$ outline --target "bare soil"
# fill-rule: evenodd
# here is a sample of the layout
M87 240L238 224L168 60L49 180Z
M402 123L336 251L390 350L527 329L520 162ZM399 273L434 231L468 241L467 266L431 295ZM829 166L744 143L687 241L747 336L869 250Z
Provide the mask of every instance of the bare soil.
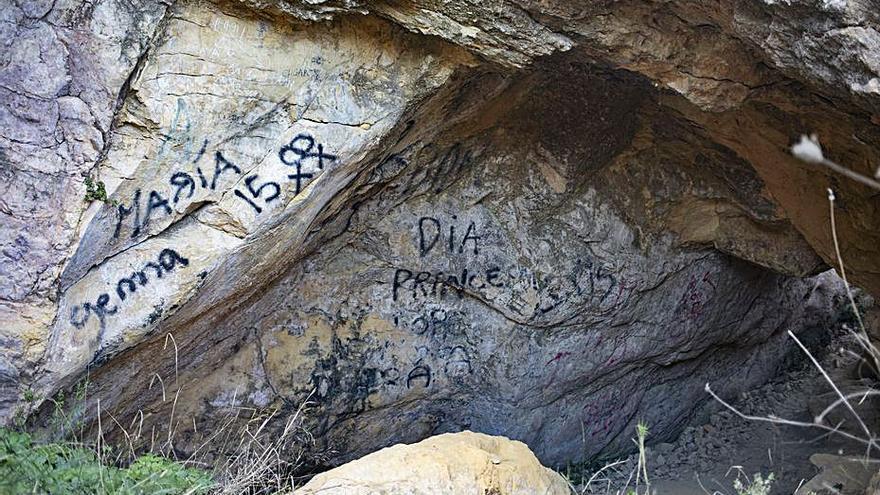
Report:
M835 434L827 434L821 429L781 425L744 419L716 405L714 413L705 415L705 421L687 428L674 443L649 444L647 451L647 463L652 493L681 495L736 494L733 483L737 477L774 474L771 494L791 494L820 472L810 459L816 453L865 458L864 445ZM818 369L804 356L803 360L761 388L743 394L732 404L742 413L754 416L772 416L801 421L810 422L816 413L834 401L833 391ZM868 388L875 384L869 380L858 378L856 369L859 359L851 352L857 348L854 339L841 331L819 348L812 349L837 386ZM633 455L620 464L600 473L589 487L577 486L579 493L614 493L633 486L632 473L638 457ZM855 432L856 422L842 407L834 422L844 421L843 427ZM828 493L864 493L864 488L836 485Z

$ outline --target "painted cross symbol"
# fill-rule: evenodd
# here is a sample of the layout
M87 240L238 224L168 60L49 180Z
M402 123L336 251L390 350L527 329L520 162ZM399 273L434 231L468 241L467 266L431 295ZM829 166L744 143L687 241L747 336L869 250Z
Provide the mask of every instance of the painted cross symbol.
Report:
M297 134L290 142L279 150L279 157L284 164L295 168L296 172L288 175L288 179L294 179L296 183L295 195L300 193L302 189L304 180L314 178L314 173L303 173L302 166L305 160L310 158L317 159L317 163L318 169L322 170L324 165L324 160L335 161L337 157L335 155L324 153L322 144L317 144L317 152L312 151L316 146L315 139L311 136L307 134ZM290 158L290 153L296 156L296 158Z

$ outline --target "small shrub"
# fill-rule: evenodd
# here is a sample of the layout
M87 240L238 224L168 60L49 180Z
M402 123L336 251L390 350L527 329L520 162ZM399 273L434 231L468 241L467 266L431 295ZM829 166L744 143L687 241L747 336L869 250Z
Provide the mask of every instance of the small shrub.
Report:
M17 407L13 416L13 424L16 428L23 429L26 423L27 419L27 411L25 407L20 406Z
M756 473L751 480L740 473L733 482L733 485L738 495L770 495L771 486L776 476L771 472L765 479L760 473ZM742 482L744 478L746 482Z
M107 204L114 205L119 204L115 201L108 198L105 185L102 181L95 181L89 177L86 177L84 181L86 188L85 201L100 201Z
M206 493L213 485L210 476L206 473L152 454L141 456L126 469L103 465L95 452L83 446L58 443L37 444L29 434L0 428L0 493L71 494L197 494Z

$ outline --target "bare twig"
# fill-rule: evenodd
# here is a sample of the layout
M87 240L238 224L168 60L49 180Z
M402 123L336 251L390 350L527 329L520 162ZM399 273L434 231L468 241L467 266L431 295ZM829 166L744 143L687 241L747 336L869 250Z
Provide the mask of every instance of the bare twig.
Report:
M789 329L788 334L804 352L821 373L825 379L840 398L842 402L853 415L856 419L864 432L871 445L877 447L873 435L844 395L837 386L824 369L809 351L794 334Z
M839 271L853 312L859 327L860 333L856 333L858 342L872 358L874 362L875 369L880 374L880 356L875 348L871 345L867 335L866 329L862 319L851 288L848 281L838 239L835 215L835 202L836 198L833 190L829 188L828 191L830 223L834 248L839 267Z
M842 166L824 157L823 160L819 162L823 165L838 173L846 176L851 179L861 183L876 190L880 190L880 182L867 177Z
M835 433L850 439L870 446L875 445L872 441L863 439L862 438L839 429L839 427L832 427L822 424L792 420L777 417L772 415L766 416L754 416L743 413L736 408L722 399L713 391L707 382L705 389L713 398L723 406L741 418L752 421L769 422L767 423L809 428L817 428L825 430L832 433Z
M166 394L164 384L164 382L157 372L152 375L148 388L148 390L152 389L153 384L154 382L154 378L158 379L160 383L162 391L162 401L165 402L166 400Z
M880 391L870 390L847 394L846 399L860 398L859 404L863 403L868 396L880 395ZM824 421L826 415L839 405L844 403L844 399L839 399L830 405L820 414L815 418L815 422L820 423Z
M810 136L802 135L799 142L793 145L790 150L793 156L805 162L813 164L820 164L834 171L851 179L874 189L880 190L880 183L868 177L853 171L830 160L825 157L817 136L814 134ZM880 167L874 175L880 177Z
M593 482L600 474L606 470L628 462L625 460L620 460L606 465L597 471L589 478L587 482L584 486L584 491L590 487Z

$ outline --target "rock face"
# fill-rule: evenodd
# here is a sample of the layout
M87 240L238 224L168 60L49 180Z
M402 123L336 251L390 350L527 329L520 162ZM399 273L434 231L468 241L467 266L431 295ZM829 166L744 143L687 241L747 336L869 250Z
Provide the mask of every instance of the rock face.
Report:
M465 431L460 433L438 435L412 445L395 445L318 475L294 493L303 495L320 494L324 495L391 494L476 493L483 494L512 495L520 494L565 495L571 493L568 484L558 473L542 466L525 444L507 439Z
M91 4L34 2L2 9L0 164L7 188L1 200L0 417L6 422L40 410L40 402L88 376L87 398L70 415L93 423L98 405L137 428L132 441L149 446L160 431L164 449L192 452L216 426L244 410L292 412L309 400L310 461L334 465L397 442L414 442L436 433L469 429L523 440L549 465L627 450L635 421L647 420L657 441L673 438L705 398L703 383L728 396L768 379L788 348L783 332L823 327L840 286L818 273L834 262L825 189L838 193L838 229L850 278L880 295L876 191L788 157L787 147L800 132L818 131L831 157L868 176L880 162L880 39L875 2L597 2L584 6L576 2L185 2L122 4L108 0ZM108 198L85 203L86 179L106 189ZM268 430L286 427L281 413Z
M13 2L4 0L0 15L0 101L0 171L2 195L0 202L0 336L0 418L10 420L25 383L33 380L33 364L41 359L50 337L49 328L57 313L58 278L63 265L77 247L77 231L85 209L83 175L94 167L110 141L113 116L127 80L154 35L167 7L160 2L146 1L135 6L125 2L110 1L86 4L44 2Z

